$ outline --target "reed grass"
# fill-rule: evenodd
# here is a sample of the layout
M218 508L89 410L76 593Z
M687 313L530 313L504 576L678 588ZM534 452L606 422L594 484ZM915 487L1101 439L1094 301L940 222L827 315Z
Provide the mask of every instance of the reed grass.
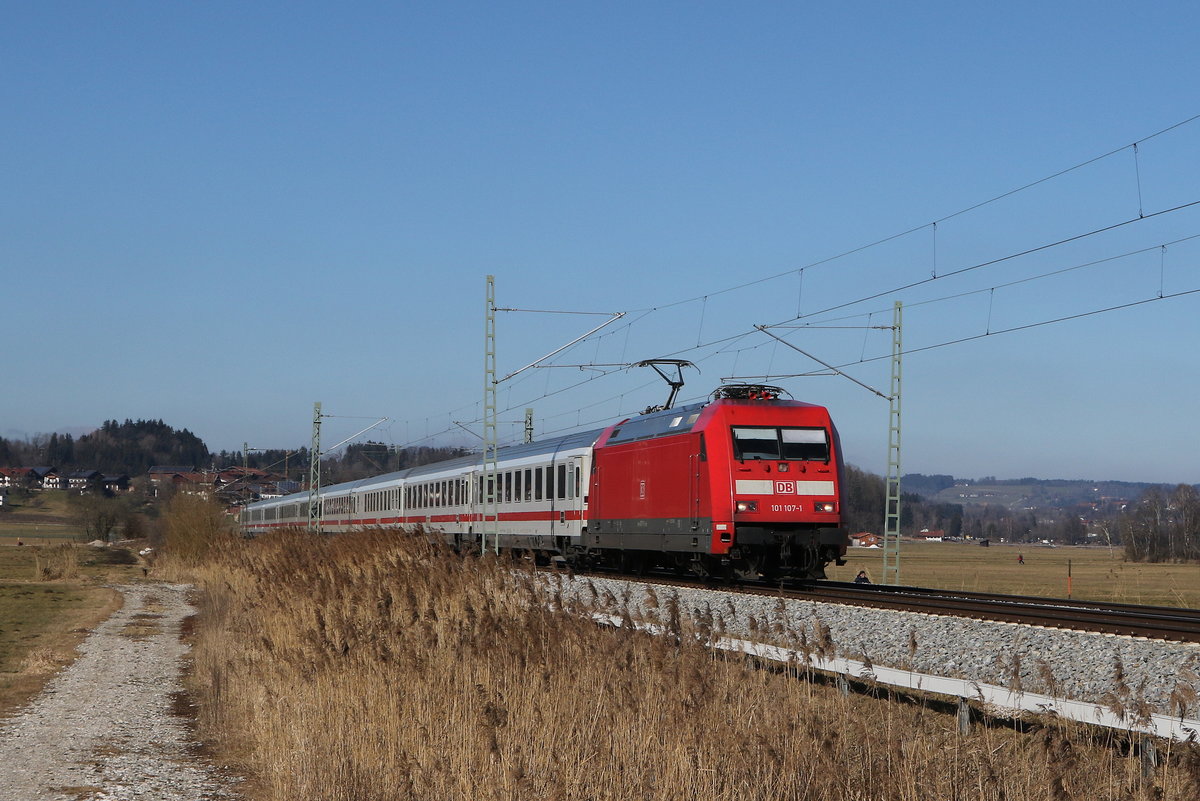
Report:
M1177 746L1148 774L1132 748L1122 755L1068 724L1045 722L1041 738L986 725L960 735L954 718L916 702L900 703L853 694L797 678L795 666L768 671L705 647L732 609L681 610L675 597L653 596L655 614L667 637L595 625L587 615L597 610L630 618L629 598L593 591L587 604L565 599L555 579L491 558L460 558L418 540L375 532L321 539L296 532L249 541L229 541L192 572L202 595L189 682L197 704L199 733L222 757L249 775L261 800L486 799L789 799L923 801L930 799L1161 799L1194 801L1200 794L1200 761L1194 745ZM831 647L820 632L802 647L814 652Z

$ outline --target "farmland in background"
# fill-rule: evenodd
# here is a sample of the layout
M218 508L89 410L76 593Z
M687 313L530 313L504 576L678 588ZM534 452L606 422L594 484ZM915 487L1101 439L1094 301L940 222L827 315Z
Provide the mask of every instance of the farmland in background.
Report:
M907 585L960 590L1067 598L1068 560L1071 577L1071 597L1078 599L1200 608L1200 563L1152 562L1126 562L1121 547L1073 546L1050 547L1032 544L994 544L985 548L974 542L935 542L901 541L901 582ZM882 581L882 550L865 548L850 548L846 566L831 565L827 570L830 579L850 582L860 569L866 569L874 581ZM1018 563L1018 555L1023 556L1024 564Z

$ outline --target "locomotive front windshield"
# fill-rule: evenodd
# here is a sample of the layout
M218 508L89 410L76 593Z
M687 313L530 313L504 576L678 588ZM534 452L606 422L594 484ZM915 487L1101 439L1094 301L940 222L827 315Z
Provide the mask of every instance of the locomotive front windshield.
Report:
M741 461L758 459L765 460L829 461L829 439L827 430L822 428L772 427L733 427L732 431L736 458Z

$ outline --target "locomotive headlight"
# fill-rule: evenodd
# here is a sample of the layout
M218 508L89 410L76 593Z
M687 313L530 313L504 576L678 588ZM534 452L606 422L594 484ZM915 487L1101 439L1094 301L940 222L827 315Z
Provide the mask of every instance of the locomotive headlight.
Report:
M758 501L737 501L736 506L736 512L757 512L758 508Z
M836 507L834 503L830 502L826 502L822 503L818 503L814 504L814 511L819 512L832 513L836 511Z

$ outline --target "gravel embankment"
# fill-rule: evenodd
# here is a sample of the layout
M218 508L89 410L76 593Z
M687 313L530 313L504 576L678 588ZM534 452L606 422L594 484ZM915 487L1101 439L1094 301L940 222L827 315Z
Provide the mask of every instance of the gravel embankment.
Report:
M181 621L196 610L186 601L186 585L150 584L116 587L125 598L124 607L92 632L80 647L80 657L55 678L24 712L0 722L0 801L194 801L238 798L235 779L198 758L185 721L171 713L172 694L181 690L180 673L187 647L179 641Z
M1129 637L1047 629L1023 625L754 596L696 588L657 588L658 610L648 608L645 584L585 576L565 583L564 594L572 588L585 600L592 598L587 586L589 579L603 599L606 590L621 602L628 586L630 610L637 616L653 612L662 618L669 595L677 594L681 611L697 618L709 612L720 617L729 636L796 647L803 633L812 652L820 639L818 627L827 627L838 657L869 661L874 664L975 681L1114 707L1132 708L1143 701L1155 712L1178 715L1177 699L1187 703L1186 717L1196 717L1200 684L1200 645L1153 641ZM781 637L775 630L779 623L786 629Z

